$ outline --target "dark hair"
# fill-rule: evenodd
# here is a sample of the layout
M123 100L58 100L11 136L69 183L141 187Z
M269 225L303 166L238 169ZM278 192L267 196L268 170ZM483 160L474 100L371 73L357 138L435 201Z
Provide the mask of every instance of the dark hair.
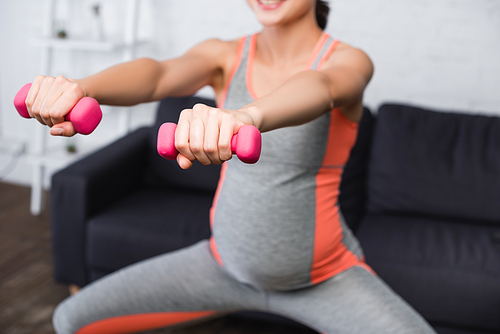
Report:
M327 24L329 10L330 10L329 6L327 1L323 0L317 0L316 3L316 19L319 26L322 30L324 30Z

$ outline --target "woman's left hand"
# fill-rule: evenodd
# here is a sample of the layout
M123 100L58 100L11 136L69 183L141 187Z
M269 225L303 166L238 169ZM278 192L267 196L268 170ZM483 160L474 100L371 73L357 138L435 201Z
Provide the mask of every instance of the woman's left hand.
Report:
M177 161L180 167L184 169L190 168L195 160L200 161L203 165L220 164L232 158L231 143L232 136L237 133L241 126L248 124L253 125L253 120L248 114L238 111L225 110L211 107L203 104L197 104L191 109L186 109L181 112L177 127L175 134L175 145L180 154L177 157Z

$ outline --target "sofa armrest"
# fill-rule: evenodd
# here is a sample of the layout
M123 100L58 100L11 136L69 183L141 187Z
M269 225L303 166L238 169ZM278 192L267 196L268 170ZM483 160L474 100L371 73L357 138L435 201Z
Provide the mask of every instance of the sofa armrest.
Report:
M85 223L91 216L134 189L140 184L146 156L151 128L141 128L102 149L56 173L52 178L51 196L51 219L52 241L55 280L62 283L75 284L82 286L88 283L86 272L84 245L85 239Z

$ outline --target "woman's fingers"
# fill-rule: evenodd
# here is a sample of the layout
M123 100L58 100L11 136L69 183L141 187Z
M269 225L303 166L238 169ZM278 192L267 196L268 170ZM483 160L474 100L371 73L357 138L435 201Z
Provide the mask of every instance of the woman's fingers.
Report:
M219 164L232 158L231 145L231 139L239 122L234 115L226 111L201 104L197 104L191 109L182 110L175 134L175 142L176 148L180 153L177 160L182 169L191 167L193 161L197 160L204 165L215 164Z
M234 116L230 114L226 114L222 117L219 135L219 141L218 145L219 149L219 156L222 161L226 161L231 159L232 157L231 143L233 135L236 131L235 130L235 123Z
M69 113L72 109L83 97L83 90L75 83L66 83L62 89L55 87L52 96L46 98L47 106L43 105L42 109L46 108L50 108L47 112L51 124L55 125L56 124L61 123L65 121L64 117Z
M190 149L192 153L198 161L204 165L209 165L211 162L210 158L207 155L204 150L205 126L205 122L201 118L197 117L192 119L190 127L190 134L189 143Z
M36 119L42 124L52 127L58 124L65 122L64 118L84 95L83 89L77 84L62 76L56 78L48 76L37 76L31 86L26 99L26 106L31 117ZM73 126L65 125L61 127L64 136L70 136L74 135L74 130ZM59 133L61 130L54 130L53 133Z
M223 162L220 157L219 144L219 134L220 130L219 123L219 109L211 108L208 112L208 119L206 120L205 129L203 148L204 152L210 161L215 164L220 164Z
M193 162L184 156L185 155L179 154L177 157L177 161L179 165L182 169L188 169L193 166Z
M190 143L189 139L190 131L190 126L192 115L192 109L184 109L180 114L179 120L176 128L175 135L175 146L177 150L180 153L178 157L181 156L191 162L197 160L193 154L190 149ZM179 165L183 166L179 162Z
M47 96L47 95L52 87L53 81L54 83L55 78L51 77L45 77L41 83L39 87L38 92L32 105L31 110L34 118L36 118L41 124L48 125L45 121L43 116L41 115L42 107Z
M33 113L32 109L39 92L42 83L45 78L45 76L37 76L33 82L28 92L25 102L28 112L31 118L35 118L35 116Z
M46 94L37 112L45 125L52 127L53 125L64 121L64 116L54 123L51 114L54 105L58 102L60 98L63 94L63 91L56 86L52 85L49 90ZM43 91L44 86L42 86Z
M51 128L50 133L51 135L56 136L61 136L70 137L75 136L76 132L71 122L67 121L64 121L64 122L56 124Z

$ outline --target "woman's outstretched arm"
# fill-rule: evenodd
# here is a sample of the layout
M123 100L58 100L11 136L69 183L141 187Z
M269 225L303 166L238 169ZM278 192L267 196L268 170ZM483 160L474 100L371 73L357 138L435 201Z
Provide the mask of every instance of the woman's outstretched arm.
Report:
M228 49L232 47L231 43L224 42L217 40L209 40L196 46L180 57L171 60L161 61L144 58L117 65L91 76L78 80L68 79L62 76L56 78L48 76L39 76L34 80L26 100L27 109L31 117L35 118L41 123L52 127L51 133L57 135L71 136L76 133L71 123L64 121L64 117L80 99L85 96L94 97L100 104L119 105L130 105L157 100L169 96L178 96L194 94L197 90L206 85L216 86L220 84L228 54Z
M209 40L194 47L181 57L162 61L144 58L121 64L112 67L94 75L80 80L75 80L85 91L86 96L95 97L101 104L116 105L134 105L139 103L159 100L165 97L184 96L193 94L206 85L214 85L223 68L223 60L226 56L228 43L217 40Z
M346 116L354 121L359 121L363 93L373 74L373 64L367 55L360 50L347 46L343 46L333 54L320 71L305 71L294 76L271 93L240 109L240 111L248 113L252 117L254 124L263 132L283 127L303 124L310 121L335 108L339 108Z
M360 50L347 46L341 46L324 65L322 71L305 71L293 76L282 85L267 95L238 110L223 110L202 105L197 105L191 109L184 110L181 114L175 137L176 147L180 153L177 160L182 169L191 167L193 161L197 160L206 165L212 163L219 164L232 158L230 146L232 135L236 133L241 126L247 124L254 125L262 132L284 127L298 125L314 120L334 108L338 108L349 118L355 122L361 118L363 93L373 74L373 64L367 55Z

